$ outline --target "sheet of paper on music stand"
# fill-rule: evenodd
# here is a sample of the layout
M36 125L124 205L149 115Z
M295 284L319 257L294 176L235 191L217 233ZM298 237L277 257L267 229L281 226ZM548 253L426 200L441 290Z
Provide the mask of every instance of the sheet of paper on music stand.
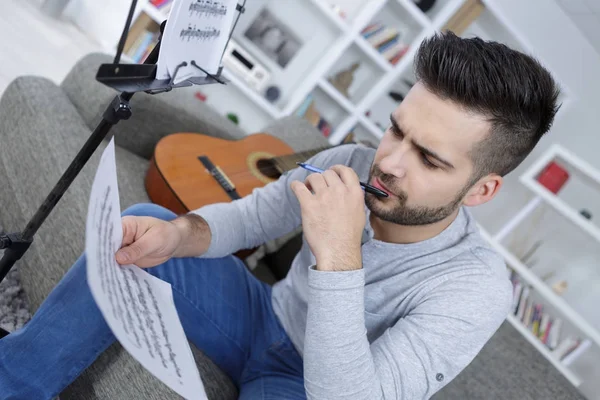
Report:
M121 266L115 261L115 254L122 242L122 228L115 160L114 139L111 139L101 158L91 190L86 226L86 253L88 282L93 296L107 323L123 347L145 368L156 377L180 395L187 399L208 399L190 348L174 305L171 285L151 275L135 265Z
M157 66L157 79L171 79L175 73L176 69L183 61L188 65L180 68L175 77L175 84L192 77L202 77L207 75L189 63L194 60L198 66L212 74L217 73L220 63L232 26L238 0L175 0L169 15L162 38Z

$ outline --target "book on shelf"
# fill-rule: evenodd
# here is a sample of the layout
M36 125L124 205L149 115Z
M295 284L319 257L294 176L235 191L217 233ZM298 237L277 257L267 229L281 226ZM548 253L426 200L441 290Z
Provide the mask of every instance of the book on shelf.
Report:
M510 279L513 285L512 312L520 323L525 327L542 343L547 347L553 357L567 365L571 363L585 351L591 344L590 339L582 339L574 335L570 334L563 335L563 320L559 317L554 317L550 311L546 310L542 303L534 301L533 293L533 289L522 281L515 272L511 270Z
M172 6L173 0L150 0L150 4L158 9L161 9Z
M174 2L173 0L151 0L150 5L157 9L159 12L165 16L168 16L170 12Z
M396 27L389 27L380 22L374 22L364 28L361 32L362 37L382 55L386 60L394 65L397 63L408 50L408 46L402 39L402 35Z
M128 50L126 54L132 59L134 63L139 63L145 59L145 58L156 44L158 40L158 33L147 30L145 30L140 34L139 34Z
M333 129L331 124L323 117L317 109L314 100L313 95L309 94L305 99L303 103L299 106L296 112L296 115L305 119L313 126L319 130L327 138L331 133Z

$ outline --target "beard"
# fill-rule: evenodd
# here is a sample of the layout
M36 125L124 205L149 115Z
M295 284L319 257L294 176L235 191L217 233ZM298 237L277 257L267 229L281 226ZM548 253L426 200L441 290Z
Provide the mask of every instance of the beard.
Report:
M376 177L398 197L390 197L381 199L370 193L365 193L365 202L371 213L380 219L389 222L401 225L411 226L432 224L441 221L450 215L458 208L471 185L466 185L450 203L437 207L415 206L407 206L408 199L406 192L394 189L394 182L395 178L391 175L383 173L375 163L370 170L369 182Z

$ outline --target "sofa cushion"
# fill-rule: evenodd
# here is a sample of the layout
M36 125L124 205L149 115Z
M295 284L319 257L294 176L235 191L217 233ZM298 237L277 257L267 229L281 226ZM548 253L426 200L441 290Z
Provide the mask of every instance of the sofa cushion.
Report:
M3 127L0 131L0 176L4 185L0 195L0 225L11 231L22 230L33 213L41 204L91 133L63 91L48 79L34 77L22 77L12 82L0 100L0 117ZM85 224L91 186L100 157L108 142L103 141L39 230L30 249L14 268L19 268L22 284L30 304L30 311L34 312L71 265L83 253ZM104 398L153 399L175 398L174 394L139 365L117 342L89 368L61 395L62 399L97 399ZM121 147L115 147L121 209L137 203L149 201L144 188L144 178L149 162ZM236 391L231 382L212 362L192 345L193 352L212 399L234 399Z

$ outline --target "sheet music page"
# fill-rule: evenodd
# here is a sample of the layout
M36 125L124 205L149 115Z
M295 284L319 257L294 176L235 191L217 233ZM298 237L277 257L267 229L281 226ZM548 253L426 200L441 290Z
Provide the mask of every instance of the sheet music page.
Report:
M179 69L175 78L175 84L192 77L201 77L205 76L204 72L189 64L193 60L205 70L212 74L217 72L232 26L236 10L237 0L175 0L167 21L160 48L159 57L157 64L157 79L170 79L175 73L177 66L185 61L188 65Z
M122 242L122 228L114 146L114 139L111 139L101 158L91 190L86 226L86 242L87 278L93 296L110 328L124 348L147 370L180 395L187 399L208 399L190 348L176 311L172 295L171 285L153 276L135 265L121 266L115 261L115 255Z

